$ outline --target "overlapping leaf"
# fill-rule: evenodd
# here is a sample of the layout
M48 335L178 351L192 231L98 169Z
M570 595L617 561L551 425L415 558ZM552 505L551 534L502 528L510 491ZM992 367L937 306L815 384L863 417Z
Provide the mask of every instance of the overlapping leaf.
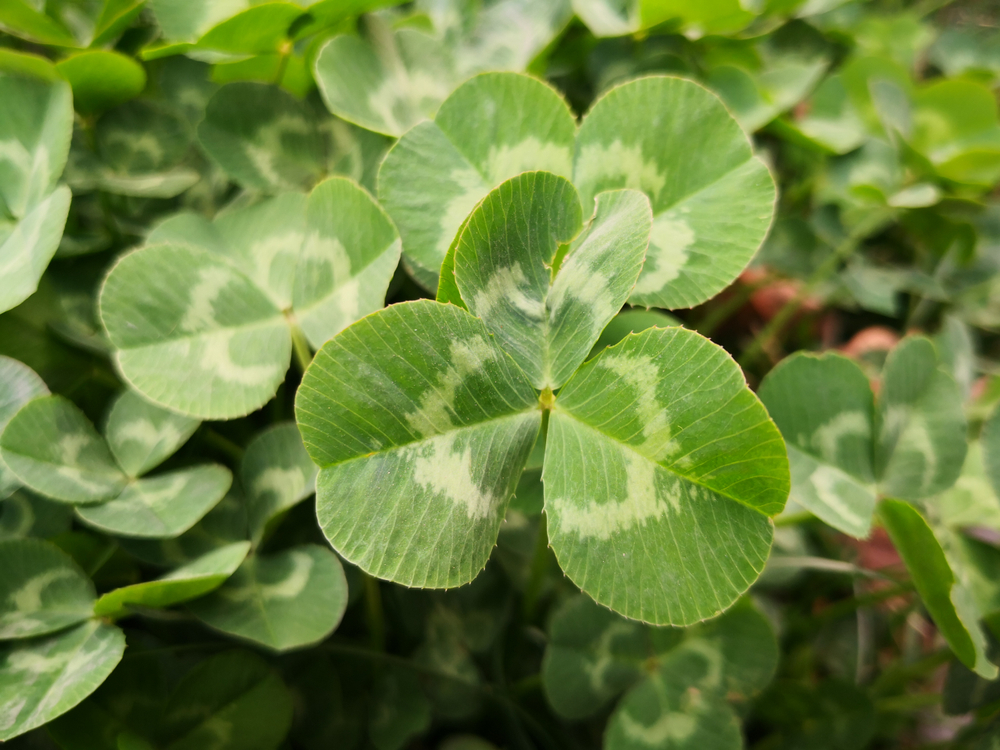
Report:
M760 395L786 439L792 474L792 499L839 530L860 537L868 535L877 495L915 500L941 492L955 483L965 457L965 423L961 393L953 379L940 368L932 342L917 336L903 341L886 360L877 406L866 376L856 364L838 355L795 355L782 363L761 384Z
M0 100L11 103L0 117L0 278L5 279L0 289L0 313L19 304L35 291L42 274L58 247L69 209L70 195L68 188L55 185L66 163L72 130L72 94L65 81L49 81L0 73Z
M0 718L0 740L6 740L43 725L76 705L91 693L104 681L121 659L125 646L125 636L119 628L91 619L68 630L49 636L4 644L0 649Z
M12 418L23 405L33 398L47 395L49 391L42 379L25 365L12 358L0 356L0 435ZM4 463L0 452L0 499L5 498L21 486L20 482Z
M247 495L247 514L251 538L256 542L260 541L272 523L291 507L315 492L317 469L303 446L301 437L294 423L279 423L258 435L248 446L240 466L240 478Z
M202 418L227 419L247 414L269 400L286 374L291 350L290 324L298 325L315 347L353 321L379 308L398 260L399 246L394 226L366 192L347 179L332 178L320 184L308 197L288 192L244 209L227 212L211 222L193 214L180 214L164 222L149 238L154 243L124 256L110 272L101 294L100 308L122 375L145 397L172 410Z
M697 84L677 78L650 77L617 86L598 100L584 119L576 138L571 177L582 195L586 215L593 200L602 191L623 188L642 190L651 199L654 218L646 264L631 297L633 304L670 308L689 307L706 300L726 287L747 264L767 233L773 211L775 189L766 165L753 155L747 136L715 96ZM496 74L471 79L444 102L434 122L415 125L388 154L380 173L380 195L400 228L406 257L420 280L428 285L468 212L500 181L517 172L540 168L570 177L565 157L573 141L574 124L571 114L555 92L525 76ZM495 143L492 133L503 134Z
M459 308L428 301L394 305L354 324L324 345L308 369L296 397L296 415L307 451L321 469L317 482L317 511L320 524L331 543L346 559L374 575L414 586L452 587L472 580L485 564L494 545L506 505L538 433L541 415L529 382L481 322Z
M301 647L318 642L330 634L339 623L347 604L347 584L340 562L328 548L311 545L301 545L281 552L266 554L256 553L247 558L231 578L212 594L192 603L189 608L199 620L220 631L261 644L278 651Z
M684 625L716 615L730 606L758 576L769 552L773 530L769 517L781 511L788 493L788 466L782 437L726 352L698 335L680 328L653 329L631 336L584 364L561 391L550 418L543 475L550 541L563 570L579 586L599 602L627 616L652 623Z

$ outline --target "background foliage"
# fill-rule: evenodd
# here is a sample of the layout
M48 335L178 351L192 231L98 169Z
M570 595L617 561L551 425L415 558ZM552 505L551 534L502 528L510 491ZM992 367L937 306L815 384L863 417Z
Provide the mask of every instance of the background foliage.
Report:
M0 15L0 736L14 747L83 750L158 748L761 748L957 747L984 750L998 746L1000 598L1000 184L1000 14L990 1L686 0L325 0L209 2L186 0L2 0ZM491 477L499 492L517 484L505 518L437 518L434 526L461 531L461 580L439 572L446 545L375 563L379 529L357 539L355 523L379 488L367 475L333 465L351 453L317 420L362 369L331 375L379 332L452 315L471 337L496 334L524 371L504 403L571 382L559 397L578 420L552 418L549 451L565 460L587 424L606 425L598 400L633 399L599 367L540 355L552 342L487 304L490 273L475 242L518 229L496 218L546 195L549 263L589 217L573 216L573 200L619 187L600 220L652 249L634 292L636 257L602 257L600 239L573 246L619 282L607 317L567 304L581 359L651 326L685 326L631 337L614 352L637 363L647 348L672 346L724 374L709 383L680 365L669 374L704 406L724 397L758 409L731 362L692 331L726 348L784 436L792 479L789 503L758 501L774 519L770 559L748 594L719 617L687 626L728 606L756 578L772 527L755 512L745 565L705 567L728 585L669 598L676 614L634 603L635 580L605 577L585 564L605 540L568 538L567 505L543 504L541 446L517 443L516 473ZM438 300L466 303L485 324L425 301L374 316L324 347L330 336L386 304L432 298L445 260ZM656 166L700 188L693 199L627 149L610 149L607 133L661 154ZM741 435L767 458L775 427L725 416L727 438ZM706 546L642 556L641 533L631 539L643 570L698 557ZM587 490L546 462L546 484L574 497ZM539 296L581 286L544 273L531 281ZM509 240L510 251L528 271L539 250ZM517 115L518 129L495 128L496 104ZM188 308L188 293L201 289L211 310ZM384 579L369 576L333 552L328 542ZM603 325L626 297L634 305ZM418 482L399 494L420 502Z

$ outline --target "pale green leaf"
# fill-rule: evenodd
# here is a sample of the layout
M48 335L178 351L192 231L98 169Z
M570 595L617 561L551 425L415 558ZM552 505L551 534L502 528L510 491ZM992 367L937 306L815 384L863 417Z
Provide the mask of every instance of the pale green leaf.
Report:
M109 410L104 430L110 448L120 467L131 477L138 477L153 469L169 457L190 438L201 423L197 420L162 409L147 401L131 390L125 390L115 400Z
M112 590L100 597L94 606L94 613L99 616L116 618L126 615L131 607L162 608L203 596L222 585L238 568L246 557L250 547L249 542L236 542L209 552L157 579Z
M42 275L59 246L69 209L71 197L69 188L61 185L35 206L30 207L25 216L16 223L8 234L0 227L0 278L5 279L0 291L0 313L18 305L35 292Z
M317 126L316 118L309 106L277 87L259 83L239 82L229 84L219 89L208 103L204 119L198 127L198 138L203 148L232 179L244 187L270 193L281 190L311 188L324 174L326 145Z
M291 336L283 315L262 290L224 259L204 250L178 245L158 245L141 248L121 258L109 273L100 295L100 315L115 348L115 362L128 383L150 400L166 408L199 418L231 418L249 413L267 401L284 379L291 353Z
M105 503L77 508L77 516L88 525L108 534L119 536L141 538L173 538L190 529L224 497L232 482L232 475L228 469L218 465L203 465L131 481L116 498Z
M47 634L81 622L90 617L96 596L93 585L70 557L51 544L31 539L0 541L0 568L5 572L0 579L0 640L32 637Z
M455 90L442 104L433 121L419 124L403 135L386 156L379 173L379 196L399 228L407 261L436 278L446 253L468 213L498 184L526 170L544 170L568 178L572 175L573 142L576 128L572 113L560 95L544 83L526 75L487 73L475 76Z
M61 396L44 396L30 401L10 420L0 440L0 449L4 462L23 484L46 497L72 503L89 503L115 498L126 485L127 479L116 464L106 443L86 417L73 403Z
M63 81L50 82L14 75L0 74L0 100L10 103L0 114L0 217L21 218L42 201L54 188L66 164L71 139L73 118L72 97L69 85ZM0 269L4 261L5 253L0 253Z
M686 0L573 0L574 10L596 37L604 37L631 34L667 21L680 21L681 27L696 37L711 34L732 34L742 29L753 20L756 14L743 3L738 0L714 0L710 2L693 3Z
M985 637L979 625L980 614L969 592L957 581L941 547L923 516L911 505L902 501L887 499L879 503L879 516L912 577L914 584L935 624L958 658L968 667L987 679L995 678L999 669L987 659Z
M926 338L914 336L905 339L890 353L884 366L876 419L875 468L881 494L906 499L917 499L941 492L955 483L965 458L967 428L961 391L954 379L940 368L934 345Z
M371 574L413 586L452 587L472 580L487 562L507 505L538 432L541 414L529 383L480 321L457 307L426 301L393 305L358 322L326 343L308 369L297 394L296 413L305 446L321 470L317 483L317 514L324 532L339 554Z
M73 105L78 112L87 115L103 112L138 96L146 86L146 74L144 68L132 58L115 51L99 49L78 52L56 63L57 70L69 82L73 92Z
M347 604L347 584L340 561L329 549L315 545L302 545L281 552L251 555L225 584L211 595L190 604L189 609L202 622L222 632L255 642L277 651L283 651L316 643L326 638L339 624Z
M748 138L715 95L695 83L678 78L649 77L618 86L599 98L583 121L577 139L574 180L586 204L605 189L628 188L642 190L651 200L654 217L646 263L630 300L633 304L671 309L694 306L714 296L731 283L751 259L769 230L775 202L775 184L764 162L754 156Z
M289 730L293 714L292 696L280 678L261 657L246 651L229 651L205 659L184 677L163 709L163 735L169 739L161 746L165 750L211 750L219 746L220 736L227 738L226 746L248 750L276 750Z
M240 481L247 495L247 513L251 538L257 543L262 539L270 525L286 511L315 492L316 477L318 470L306 451L297 427L294 423L287 422L274 425L259 434L248 444L240 466Z
M759 576L769 551L773 530L769 517L781 511L788 494L788 465L782 438L759 401L749 390L738 367L723 350L697 334L680 328L653 329L632 336L586 363L559 393L549 424L543 479L551 545L565 573L595 600L631 618L657 624L687 624L716 615L730 606Z
M37 5L26 0L7 0L0 9L0 29L15 36L40 44L64 46L73 46L77 43L73 36L60 24L53 19L38 10Z
M833 527L859 538L868 536L875 506L876 494L873 452L874 399L867 378L857 364L838 354L811 355L800 354L783 360L766 378L757 392L785 438L792 477L791 499Z
M0 355L0 434L19 409L31 399L49 394L49 392L43 380L28 367L17 360ZM22 485L4 463L0 452L0 499L6 498Z
M388 216L367 192L346 178L335 177L324 181L313 190L308 199L306 222L308 235L297 266L292 301L296 319L312 346L318 348L328 339L355 321L383 307L387 289L400 258L400 242L396 230Z
M42 638L14 642L0 649L0 740L6 740L43 725L72 708L94 691L108 676L121 659L125 646L125 635L116 627L92 620L60 633Z
M353 35L338 35L325 43L316 56L313 71L317 84L328 109L337 116L367 129L397 137L401 135L419 120L433 116L438 107L459 81L450 52L440 39L417 29L403 27L394 32L384 26L375 26L375 40L370 42Z
M647 244L651 218L647 199L636 191L616 191L599 195L594 217L580 237L581 216L579 199L572 185L563 178L544 172L527 172L504 183L490 193L473 212L459 240L455 255L455 279L470 312L483 320L536 388L559 387L567 380L589 352L607 323L623 306L639 274ZM565 258L556 257L563 245L574 240ZM554 279L551 269L558 266Z

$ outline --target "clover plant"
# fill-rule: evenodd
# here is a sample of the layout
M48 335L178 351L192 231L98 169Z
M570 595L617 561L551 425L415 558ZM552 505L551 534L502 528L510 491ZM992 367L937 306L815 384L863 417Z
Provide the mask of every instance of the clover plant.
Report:
M0 740L15 750L499 750L771 750L930 747L987 750L1000 739L1000 202L1000 37L991 3L687 0L95 0L0 0Z

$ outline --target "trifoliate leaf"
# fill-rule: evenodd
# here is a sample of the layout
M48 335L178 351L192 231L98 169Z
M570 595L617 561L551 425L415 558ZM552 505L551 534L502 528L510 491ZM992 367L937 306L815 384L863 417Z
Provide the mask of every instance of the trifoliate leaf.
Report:
M188 440L201 423L197 420L165 410L150 403L131 390L124 390L110 407L104 430L110 449L121 468L131 477L138 477L153 469L169 457Z
M72 708L94 691L108 676L121 659L125 646L125 635L116 627L92 620L60 633L41 638L13 642L0 648L0 724L0 740L7 740L43 725Z
M77 111L85 115L95 114L112 108L138 96L146 86L146 74L144 68L132 58L115 51L94 49L77 53L56 63L57 70L70 83L73 93L73 104Z
M394 32L380 25L372 43L352 35L335 36L321 47L316 57L313 70L317 85L329 110L338 117L373 131L396 137L401 135L419 120L433 116L438 107L451 91L458 79L450 52L440 40L431 35L413 28L400 28Z
M932 342L920 337L907 337L887 358L876 406L867 378L858 365L837 354L814 355L801 353L785 359L764 379L759 394L786 439L792 475L792 499L832 526L856 537L867 537L877 496L894 496L913 501L945 490L955 482L966 454L965 423L960 390L952 378L939 367Z
M274 750L281 744L291 725L293 710L292 696L280 678L261 657L245 651L229 651L206 659L187 674L177 687L163 711L163 735L170 739L162 746L167 750L207 750L217 745L220 735L228 738L229 745L247 750Z
M548 700L559 715L571 720L584 718L597 712L608 702L641 679L646 661L669 652L681 642L684 631L674 628L654 629L633 620L626 619L581 594L566 601L553 615L549 628L549 644L546 650L542 668L543 682Z
M32 399L50 393L43 380L28 367L17 360L0 355L0 435L12 418L23 405ZM0 452L0 499L6 498L22 485L4 463Z
M94 614L103 617L120 617L126 615L130 606L138 606L150 608L162 608L203 596L222 585L237 569L246 556L250 546L248 542L237 542L209 552L187 564L157 579L113 590L103 595L94 606Z
M324 345L307 371L296 397L296 415L306 448L321 469L317 484L317 514L323 531L340 554L369 573L412 586L452 587L471 581L484 566L495 543L506 505L537 436L541 416L532 386L480 321L457 307L426 301L394 305L359 321Z
M347 604L347 584L340 561L329 549L313 545L302 545L281 552L251 555L225 584L210 595L192 603L189 608L198 619L217 630L281 651L313 644L327 637L339 624Z
M999 669L987 659L985 637L979 625L980 614L970 593L957 581L940 545L923 516L910 504L897 500L886 499L879 504L879 516L912 577L914 584L935 624L958 658L968 667L987 679L995 678Z
M0 582L0 640L31 637L48 634L82 622L90 617L96 596L93 584L67 555L51 544L33 539L19 539L0 542L0 567L4 572Z
M203 119L198 128L198 138L203 148L234 181L247 188L272 193L282 190L310 188L324 175L326 145L310 107L277 87L258 83L240 82L222 86L209 102Z
M315 492L316 477L318 470L306 451L297 427L294 423L278 423L258 435L248 444L240 466L240 479L247 496L247 512L251 538L257 543L261 540L269 524L290 508Z
M101 294L100 309L119 367L130 384L147 398L170 409L195 417L221 419L244 415L266 403L283 380L291 352L290 324L297 323L315 348L346 326L380 307L399 258L399 241L389 218L365 191L346 178L330 178L308 195L284 193L251 206L223 213L213 223L193 214L179 214L164 222L151 235L151 241L167 243L147 246L123 257L110 273Z
M171 538L179 536L194 525L220 501L229 489L232 482L232 473L220 465L203 465L131 481L115 499L99 504L77 508L77 516L88 525L110 535L141 538Z
M529 76L486 72L467 81L445 100L433 121L420 123L406 133L388 153L379 171L379 197L399 227L407 261L435 279L446 253L468 213L495 187L525 170L544 170L567 178L571 177L575 122L563 98L549 86Z
M506 182L490 193L470 216L456 249L454 278L471 314L480 317L537 389L561 387L587 355L606 325L624 304L641 270L651 219L648 200L638 191L616 191L600 195L593 219L582 236L579 197L566 179L544 172L527 172ZM557 258L560 247L573 240L566 258Z
M23 484L46 497L71 503L91 503L109 499L118 495L126 485L127 478L117 465L106 443L83 413L70 401L61 396L44 396L30 401L10 420L0 439L0 454L7 466Z
M0 116L0 142L4 143L0 166L0 217L22 218L52 192L66 164L71 139L73 118L72 95L69 86L63 81L48 82L32 78L0 73L0 99L10 104ZM1 262L6 255L0 255Z
M627 616L656 624L684 625L716 615L730 606L760 574L769 551L773 530L769 517L782 510L788 493L788 465L782 438L757 398L749 391L738 367L721 348L687 329L651 329L627 338L583 365L558 395L549 423L543 476L550 542L565 573L595 600Z
M654 218L646 264L630 299L633 304L666 308L690 307L709 299L731 283L749 262L766 235L771 222L775 198L774 182L762 160L754 156L747 136L715 96L697 84L677 78L649 77L616 87L599 99L584 119L578 135L573 179L586 205L601 191L618 188L640 189L650 197Z

